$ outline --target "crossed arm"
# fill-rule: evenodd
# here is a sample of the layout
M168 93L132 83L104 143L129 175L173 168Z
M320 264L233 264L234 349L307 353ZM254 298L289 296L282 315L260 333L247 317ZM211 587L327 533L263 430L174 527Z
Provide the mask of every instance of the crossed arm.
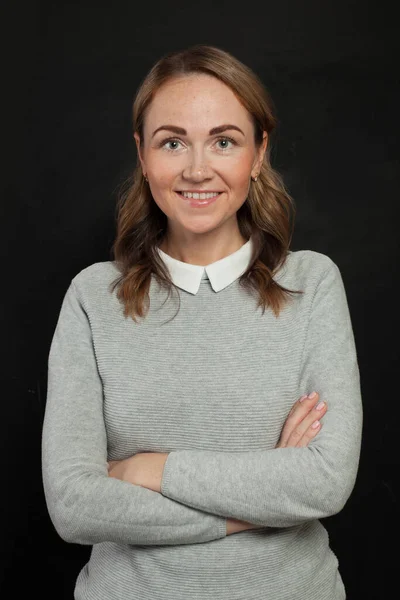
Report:
M316 436L322 425L320 421L327 409L327 402L320 402L318 392L308 395L303 395L294 405L285 423L278 443L276 448L293 447L305 447ZM169 453L156 453L147 452L136 454L124 460L108 462L108 472L109 476L156 492L161 493L163 473ZM250 529L255 529L261 527L248 522L227 517L226 530L227 535Z
M314 300L299 381L299 390L320 390L321 397L329 403L322 430L316 430L308 443L298 432L299 425L294 426L292 442L283 435L277 448L265 451L231 453L187 450L160 455L145 453L112 465L109 473L107 462L107 438L103 414L103 392L94 353L89 322L75 286L71 285L64 299L49 358L48 392L42 444L43 483L49 514L60 536L67 541L83 544L92 544L104 541L132 544L157 545L201 543L227 536L227 518L260 526L285 527L338 512L347 500L355 481L359 456L362 418L359 379L354 342L344 289L337 266L333 265L319 284ZM300 415L299 408L291 414L291 422ZM299 438L296 447L291 445L294 438ZM127 475L128 470L133 476L132 482Z

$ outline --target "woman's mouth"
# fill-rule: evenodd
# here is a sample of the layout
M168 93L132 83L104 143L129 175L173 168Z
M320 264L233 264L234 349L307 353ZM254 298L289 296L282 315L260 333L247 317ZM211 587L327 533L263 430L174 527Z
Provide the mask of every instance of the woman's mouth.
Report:
M207 206L211 204L217 200L217 198L224 192L205 192L207 193L185 192L179 191L175 193L177 193L181 199L182 199L192 207L198 207Z

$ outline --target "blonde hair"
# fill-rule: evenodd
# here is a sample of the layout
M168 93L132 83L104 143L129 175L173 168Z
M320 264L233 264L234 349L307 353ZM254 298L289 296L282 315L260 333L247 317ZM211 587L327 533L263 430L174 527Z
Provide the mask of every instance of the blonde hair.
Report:
M271 135L277 124L272 99L257 75L248 67L224 50L208 45L196 45L182 51L166 54L152 68L143 81L136 94L133 105L133 130L139 134L141 146L143 143L143 127L146 111L158 89L170 79L200 73L213 76L228 86L251 115L254 126L255 145L259 148L263 140L263 131L268 132L268 142L262 166L256 182L252 182L247 199L237 212L238 225L241 235L248 240L251 236L254 243L253 254L246 272L242 274L239 280L240 285L258 295L258 304L264 312L269 306L277 317L291 295L304 292L297 290L289 290L278 284L272 277L286 260L293 232L295 209L294 202L285 187L281 176L272 167L270 162L271 146ZM157 251L167 231L167 218L153 199L138 158L133 174L122 184L117 203L117 233L112 249L115 262L121 274L112 284L112 289L118 288L117 295L124 306L124 314L131 317L136 322L136 316L146 316L150 302L149 291L152 274L169 295L175 289L179 296L179 290L171 280L169 272Z

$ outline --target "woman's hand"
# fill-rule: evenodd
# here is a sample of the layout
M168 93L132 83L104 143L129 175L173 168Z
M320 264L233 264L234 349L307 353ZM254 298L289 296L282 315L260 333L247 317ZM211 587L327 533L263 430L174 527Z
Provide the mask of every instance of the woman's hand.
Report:
M243 521L231 518L226 518L226 536L236 533L252 529L262 529L266 527L263 525L258 525Z
M304 395L294 404L284 424L279 441L275 448L294 447L305 447L317 434L321 428L320 420L327 410L326 402L320 407L319 398L319 394L315 393L312 397ZM226 528L226 534L229 535L239 532L252 529L259 529L265 527L234 519L227 517Z
M279 441L275 448L294 447L305 447L317 435L321 428L320 420L327 411L327 406L325 402L319 402L319 394L315 392L312 394L302 396L293 406L284 424Z
M108 461L108 476L125 481L127 481L134 484L136 480L135 462L136 454L128 458L118 461Z
M138 486L145 487L156 492L161 492L161 483L163 474L164 466L169 453L158 453L146 452L136 454L126 459L119 461L109 461L108 476L116 478Z

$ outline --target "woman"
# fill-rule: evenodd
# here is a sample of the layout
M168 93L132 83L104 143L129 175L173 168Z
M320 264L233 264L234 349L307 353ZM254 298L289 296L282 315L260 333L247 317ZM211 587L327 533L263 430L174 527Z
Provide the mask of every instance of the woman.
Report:
M329 547L328 534L318 519L340 512L354 487L359 458L362 418L358 363L346 296L339 269L328 256L308 250L289 251L293 204L278 173L270 165L270 136L276 124L271 99L257 76L233 56L215 47L200 45L164 56L150 71L134 98L133 116L138 162L129 187L121 194L113 261L96 263L77 273L66 292L49 355L48 397L43 432L43 479L49 513L59 535L68 542L93 545L90 561L78 574L74 599L147 600L274 599L340 600L346 597L336 558ZM176 290L180 302L175 315L164 291Z

